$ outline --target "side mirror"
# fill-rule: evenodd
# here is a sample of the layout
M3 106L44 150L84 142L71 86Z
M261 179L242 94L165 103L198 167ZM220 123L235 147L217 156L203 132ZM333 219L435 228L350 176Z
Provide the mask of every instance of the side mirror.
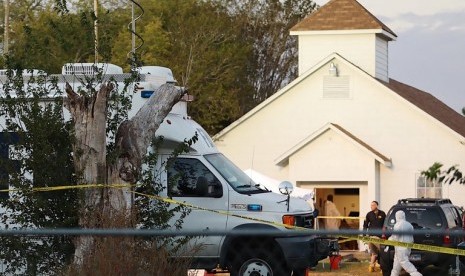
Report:
M293 191L293 187L292 183L291 183L287 181L284 181L279 184L278 188L281 194L286 195L290 195Z
M293 184L288 181L284 181L280 183L278 187L280 193L287 196L286 203L287 201L287 211L289 211L290 199L290 195L293 191Z

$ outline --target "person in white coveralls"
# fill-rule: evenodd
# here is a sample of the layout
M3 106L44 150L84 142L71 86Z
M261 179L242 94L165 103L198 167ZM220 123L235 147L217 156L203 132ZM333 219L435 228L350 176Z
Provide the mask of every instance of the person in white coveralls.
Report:
M399 246L395 246L395 252L394 259L393 268L391 272L391 276L399 276L402 268L408 273L412 276L422 276L422 274L418 272L414 265L409 261L409 257L412 249L408 248ZM413 227L405 218L405 213L400 210L395 213L396 222L393 228L394 231L413 231ZM409 234L394 234L388 240L410 243L414 242L413 235ZM388 249L388 247L385 248Z

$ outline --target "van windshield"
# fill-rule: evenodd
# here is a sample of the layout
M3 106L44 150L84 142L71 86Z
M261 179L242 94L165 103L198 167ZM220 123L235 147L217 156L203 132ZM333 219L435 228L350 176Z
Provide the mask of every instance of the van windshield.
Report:
M233 189L240 193L247 193L245 194L257 193L270 192L262 188L257 184L246 174L233 163L229 160L222 154L217 153L215 154L209 154L204 156L209 163L216 169L229 184Z

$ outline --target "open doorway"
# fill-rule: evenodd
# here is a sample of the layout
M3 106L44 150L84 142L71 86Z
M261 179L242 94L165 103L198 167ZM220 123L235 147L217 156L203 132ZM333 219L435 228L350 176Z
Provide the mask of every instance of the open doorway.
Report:
M316 196L315 194L316 202L316 207L320 210L320 214L323 214L324 204L328 195L333 195L333 201L336 205L342 217L343 216L359 216L360 207L359 205L360 193L358 188L316 188Z
M356 218L360 217L360 193L359 188L315 188L315 206L319 211L320 216L324 216L325 212L325 203L328 195L332 195L334 203L342 217L352 217ZM341 220L340 229L359 229L360 222L359 219L350 219L346 218ZM353 241L340 244L341 249L349 249L354 250L358 249L358 245L356 241ZM325 219L318 219L318 224L320 229L325 229Z

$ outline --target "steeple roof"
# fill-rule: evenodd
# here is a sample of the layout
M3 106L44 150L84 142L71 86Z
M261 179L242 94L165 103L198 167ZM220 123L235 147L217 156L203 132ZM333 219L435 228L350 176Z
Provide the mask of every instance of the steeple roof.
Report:
M377 29L381 29L389 33L395 37L397 37L397 35L383 23L367 10L359 3L355 0L331 0L317 11L311 14L293 27L290 31L316 31L339 30L354 30Z

